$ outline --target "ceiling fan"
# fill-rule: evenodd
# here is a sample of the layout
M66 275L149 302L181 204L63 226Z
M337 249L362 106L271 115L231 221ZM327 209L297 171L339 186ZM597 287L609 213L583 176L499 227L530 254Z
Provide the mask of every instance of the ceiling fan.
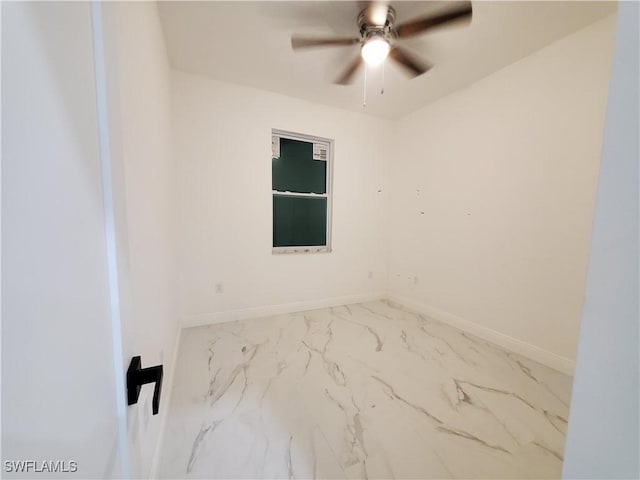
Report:
M394 8L386 2L381 1L359 2L362 8L357 18L359 37L335 38L317 38L292 35L291 42L293 50L316 47L361 45L361 54L355 58L334 82L343 85L350 84L363 61L368 65L373 66L381 64L388 57L399 64L413 77L420 75L429 70L432 66L413 55L397 44L404 39L425 33L439 27L462 23L467 24L471 21L472 13L471 1L457 1L447 2L448 7L443 11L396 25L396 14Z

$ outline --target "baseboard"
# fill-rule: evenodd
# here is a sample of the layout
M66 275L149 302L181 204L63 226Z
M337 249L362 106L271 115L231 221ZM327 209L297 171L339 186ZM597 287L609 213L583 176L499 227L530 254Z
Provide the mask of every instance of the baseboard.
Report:
M179 324L174 347L169 373L165 378L163 382L162 393L162 399L163 407L160 412L161 416L160 420L159 435L151 465L150 478L154 479L158 478L160 462L167 424L167 418L169 412L177 362L182 331L182 326Z
M257 318L329 307L386 299L411 309L500 346L515 353L522 355L568 375L573 375L575 367L575 361L546 350L487 327L439 309L396 294L387 294L383 292L372 292L374 293L361 294L324 299L263 306L188 316L183 321L183 328L202 326L246 319ZM177 356L177 345L175 352Z
M383 292L373 292L371 293L353 295L323 299L272 305L203 314L189 316L184 319L183 324L184 328L215 324L238 320L249 319L316 309L379 300L387 298L387 294Z
M396 294L389 294L388 299L410 309L469 333L516 353L522 355L563 373L573 376L575 365L574 361L497 331L455 315Z

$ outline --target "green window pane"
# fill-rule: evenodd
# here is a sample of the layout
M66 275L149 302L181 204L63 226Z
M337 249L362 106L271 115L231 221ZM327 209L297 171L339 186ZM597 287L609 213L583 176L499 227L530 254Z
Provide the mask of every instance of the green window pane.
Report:
M326 175L327 161L313 160L313 143L282 138L280 138L280 158L272 158L272 190L304 193L313 193L322 194L326 193Z
M281 196L273 195L273 247L305 246L326 246L326 238L327 198L322 198Z

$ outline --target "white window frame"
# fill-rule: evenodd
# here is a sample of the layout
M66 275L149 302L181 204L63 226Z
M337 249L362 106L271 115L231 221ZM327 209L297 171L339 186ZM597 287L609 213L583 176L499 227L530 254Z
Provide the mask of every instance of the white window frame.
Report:
M326 176L326 194L304 193L272 190L272 203L274 196L307 197L314 197L327 198L326 233L326 245L314 246L299 246L273 247L273 208L271 221L272 231L272 254L278 254L301 253L330 253L332 250L332 201L333 197L332 192L333 160L334 140L320 137L276 129L272 129L272 137L276 137L325 145L327 150L327 159L318 161L327 161Z

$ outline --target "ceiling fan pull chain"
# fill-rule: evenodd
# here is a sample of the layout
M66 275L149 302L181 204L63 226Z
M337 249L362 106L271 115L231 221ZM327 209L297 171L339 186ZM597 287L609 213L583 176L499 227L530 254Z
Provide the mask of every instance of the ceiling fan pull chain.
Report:
M367 107L366 106L366 102L367 84L367 77L368 67L365 61L364 79L363 96L363 108Z
M382 62L382 84L380 94L383 95L384 93L384 88L385 72L385 68L386 60Z

